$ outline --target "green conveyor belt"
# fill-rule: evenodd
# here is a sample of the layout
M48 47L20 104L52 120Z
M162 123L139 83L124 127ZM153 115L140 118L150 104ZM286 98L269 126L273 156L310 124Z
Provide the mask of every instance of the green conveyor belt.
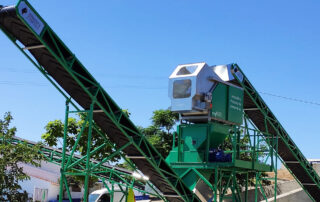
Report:
M234 77L238 79L234 84L241 86L244 90L244 111L245 113L259 130L273 135L272 139L273 138L278 138L278 154L289 171L293 174L295 178L308 195L315 201L320 201L320 179L318 175L304 156L297 146L293 141L272 112L255 89L248 79L244 74L237 64L233 64L233 71ZM241 82L234 73L238 71L242 72L243 79Z
M161 155L146 139L135 126L116 103L100 85L54 32L26 0L20 0L16 6L7 6L0 8L0 27L13 43L15 43L23 52L27 52L26 57L30 53L33 58L31 62L40 67L42 72L47 76L51 78L66 92L70 95L73 100L86 110L90 109L90 105L94 102L94 111L100 113L94 113L93 118L94 121L112 142L116 144L118 148L124 148L123 151L130 157L133 162L150 180L164 195L170 201L199 201L195 194L186 186L175 172L165 161Z

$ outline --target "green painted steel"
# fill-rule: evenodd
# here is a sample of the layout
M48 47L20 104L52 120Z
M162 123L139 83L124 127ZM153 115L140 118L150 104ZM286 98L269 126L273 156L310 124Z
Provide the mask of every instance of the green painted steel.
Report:
M217 147L222 144L232 128L233 127L223 124L212 122L213 123L199 124L182 124L177 127L178 135L178 144L177 148L173 148L166 160L168 163L180 161L178 162L208 162L209 149L219 148Z
M93 116L93 120L100 128L103 134L119 147L143 173L149 177L151 182L162 192L167 200L174 201L200 201L184 183L171 167L168 165L160 154L146 139L123 112L120 108L104 90L100 85L46 23L41 17L26 0L22 0L14 7L3 7L0 11L0 28L9 38L24 54L50 81L61 92L65 91L80 106L85 110L89 110L92 103L94 103L93 109L97 112ZM22 48L20 44L25 45Z
M218 83L216 87L213 89L212 96L212 105L211 114L212 118L219 120L226 121L237 124L242 124L243 110L243 90L239 88L232 86L226 85L222 83Z
M188 187L192 190L196 190L202 196L202 201L206 201L213 197L214 201L228 199L235 201L247 201L248 191L246 187L244 200L240 196L242 191L238 184L240 176L244 173L248 175L249 173L254 174L264 172L270 172L277 169L272 165L267 165L268 159L273 162L276 157L270 148L264 148L263 143L268 140L260 138L263 136L257 130L250 129L248 124L243 125L243 120L248 121L244 118L243 107L243 103L244 93L242 88L226 83L221 82L215 85L210 93L212 97L211 102L212 106L210 118L201 120L202 122L192 121L180 124L177 129L178 143L172 150L166 160L176 171ZM213 195L203 192L207 189L210 189ZM215 152L220 152L219 158L217 157ZM229 189L231 196L226 196ZM257 184L261 179L257 177ZM248 140L245 144L242 140ZM223 155L221 149L225 150Z
M101 128L102 134L106 136L131 158L131 162L136 164L138 168L149 176L151 181L162 191L167 199L171 201L199 201L175 171L168 166L160 155L136 128L134 125L73 54L64 44L27 1L22 0L13 8L3 7L0 11L0 28L23 53L65 97L69 97L64 91L85 110L94 111L100 111L98 116L93 113L92 119ZM277 139L278 143L269 142L274 152L279 154L284 163L300 184L313 200L320 201L320 179L306 159L246 77L241 81L235 83L244 89L244 98L243 105L247 116L263 134L269 134L273 136L265 135L267 139ZM240 124L243 120L239 118L236 106L241 106L242 101L236 97L242 97L241 93L233 89L222 89L221 91L227 92L225 97L227 101L223 104L223 100L213 104L213 112L217 118ZM89 148L85 168L90 171L90 152ZM226 109L218 115L215 105L222 105ZM188 136L186 140L189 149L193 144L192 137ZM76 166L84 162L79 160L70 164ZM238 66L234 63L233 70L242 72ZM230 100L230 93L239 95ZM253 148L253 154L260 152ZM238 153L232 152L234 158ZM186 182L192 181L190 176ZM187 175L190 171L182 173ZM20 47L22 43L26 47ZM63 162L68 159L64 157ZM237 145L233 150L237 150ZM198 155L201 159L202 154Z
M221 201L225 199L231 199L234 201L248 201L248 189L244 189L244 194L237 184L239 179L239 175L244 175L259 176L256 180L257 185L256 192L260 192L263 198L257 198L256 202L262 199L267 199L266 195L261 191L263 178L260 177L262 172L275 172L276 177L277 164L273 164L277 161L276 153L271 146L265 146L266 144L273 145L277 145L277 139L264 138L271 134L262 134L259 130L253 129L246 116L244 119L244 126L228 125L215 122L211 122L204 124L182 124L178 126L178 145L170 153L166 160L176 171L189 188L197 191L207 200L213 196L213 201ZM230 139L231 149L224 152L232 155L232 162L208 162L208 148L213 148L209 145L220 145L224 142L226 138ZM249 143L245 145L241 143L241 139L248 139ZM210 190L212 194L203 193L203 190ZM210 139L217 139L211 143ZM227 194L228 188L231 193ZM247 154L244 156L241 154Z
M67 134L68 126L68 121L69 105L67 100L66 105L66 110L65 117L64 130L63 147L62 156L62 160L61 171L65 171L65 167L66 149ZM63 198L64 185L67 187L68 187L67 185L65 173L63 172L61 172L60 183L59 198L59 202L62 202ZM71 197L69 193L69 189L67 188L66 189L68 190L68 195L70 201L71 199Z
M92 172L90 176L98 178L104 183L108 182L113 185L119 185L119 186L132 188L142 193L148 194L152 196L162 198L162 197L154 188L155 193L148 192L143 189L147 184L132 177L133 171L128 170L121 168L115 167L108 164L101 164L99 167L99 172L93 173ZM63 150L45 146L41 146L39 151L44 157L46 162L50 162L54 164L62 166ZM13 144L23 143L31 147L38 143L15 137L14 138L4 140L8 143ZM85 167L85 162L82 162L71 169L69 174L77 175L77 173L82 172L83 167ZM74 155L71 161L75 161L80 159L83 157L78 155ZM92 166L96 165L100 162L90 159L90 163ZM69 153L65 153L65 159L72 155ZM152 188L152 184L148 184L151 188ZM3 141L1 138L0 142Z
M243 90L241 89L230 86L228 86L228 121L239 124L242 124L243 120Z
M212 105L211 116L214 118L218 119L227 120L227 116L228 102L227 104L228 96L228 86L227 86L223 84L218 84L215 88L215 89L212 93Z
M278 139L277 149L275 145L271 145L276 151L281 158L283 163L287 168L293 175L297 181L305 191L309 195L312 200L316 201L320 201L320 179L318 175L293 141L267 105L245 75L237 64L233 64L232 71L233 76L237 79L236 84L242 87L245 93L244 98L244 111L246 115L252 122L255 127L264 134L267 133L272 135L266 138ZM238 70L243 74L243 79L241 82L235 74Z

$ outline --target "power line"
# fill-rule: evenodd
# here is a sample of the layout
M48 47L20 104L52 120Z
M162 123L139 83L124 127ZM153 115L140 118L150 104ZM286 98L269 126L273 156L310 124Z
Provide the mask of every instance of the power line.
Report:
M270 93L259 91L260 94L262 94L266 95L283 99L293 101L302 103L307 104L315 105L320 106L320 103L312 101L295 98ZM133 89L152 90L164 90L168 88L164 87L154 87L150 86L150 87L143 85L116 85L114 86L104 86L107 88L128 88ZM0 81L0 85L19 86L23 86L27 85L32 86L49 86L49 85L45 83L29 82L24 82L6 81Z
M18 86L23 86L27 85L32 86L50 86L46 83L41 83L33 82L29 82L23 81L25 82L8 81L0 81L0 85Z
M97 76L105 78L107 77L107 78L126 79L139 79L158 80L165 80L169 78L167 76L149 75L143 75L125 74L106 74L98 72L96 72ZM36 71L23 69L15 68L1 68L0 71L10 73L16 73L31 74L35 74L38 72Z
M126 88L137 89L154 90L161 90L168 89L165 87L161 87L163 86L158 87L154 87L150 86L151 87L140 85L116 85L112 86L103 86L106 88ZM7 81L0 81L0 85L18 86L23 86L27 85L32 86L50 86L46 83L42 83L30 82L23 81L25 82Z
M280 95L278 95L270 93L262 92L261 91L258 93L263 94L275 97L284 99L293 101L302 103L315 105L320 106L320 103L315 102L311 101L305 100L294 98L284 96Z
M34 74L38 72L35 71L23 69L13 68L1 68L0 71L12 73L21 73Z

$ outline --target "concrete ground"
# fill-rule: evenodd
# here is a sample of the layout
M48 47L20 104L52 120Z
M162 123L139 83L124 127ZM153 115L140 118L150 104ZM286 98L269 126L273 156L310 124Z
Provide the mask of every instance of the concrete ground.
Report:
M279 195L277 197L276 201L279 202L302 202L300 201L307 202L312 202L312 201L307 195L302 188L298 188L300 189L293 190L289 192ZM270 198L272 199L268 199L269 202L274 201L274 198ZM265 202L267 201L263 201L261 202Z

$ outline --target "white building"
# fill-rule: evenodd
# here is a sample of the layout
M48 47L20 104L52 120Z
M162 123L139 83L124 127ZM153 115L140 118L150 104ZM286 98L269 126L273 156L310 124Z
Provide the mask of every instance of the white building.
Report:
M48 202L48 201L57 200L59 193L60 166L52 163L43 161L41 163L41 167L35 167L30 165L24 164L20 164L21 167L23 167L23 171L32 179L26 181L20 182L22 189L27 191L30 197L35 201ZM72 198L81 198L83 195L82 189L75 190L71 188L71 192Z

